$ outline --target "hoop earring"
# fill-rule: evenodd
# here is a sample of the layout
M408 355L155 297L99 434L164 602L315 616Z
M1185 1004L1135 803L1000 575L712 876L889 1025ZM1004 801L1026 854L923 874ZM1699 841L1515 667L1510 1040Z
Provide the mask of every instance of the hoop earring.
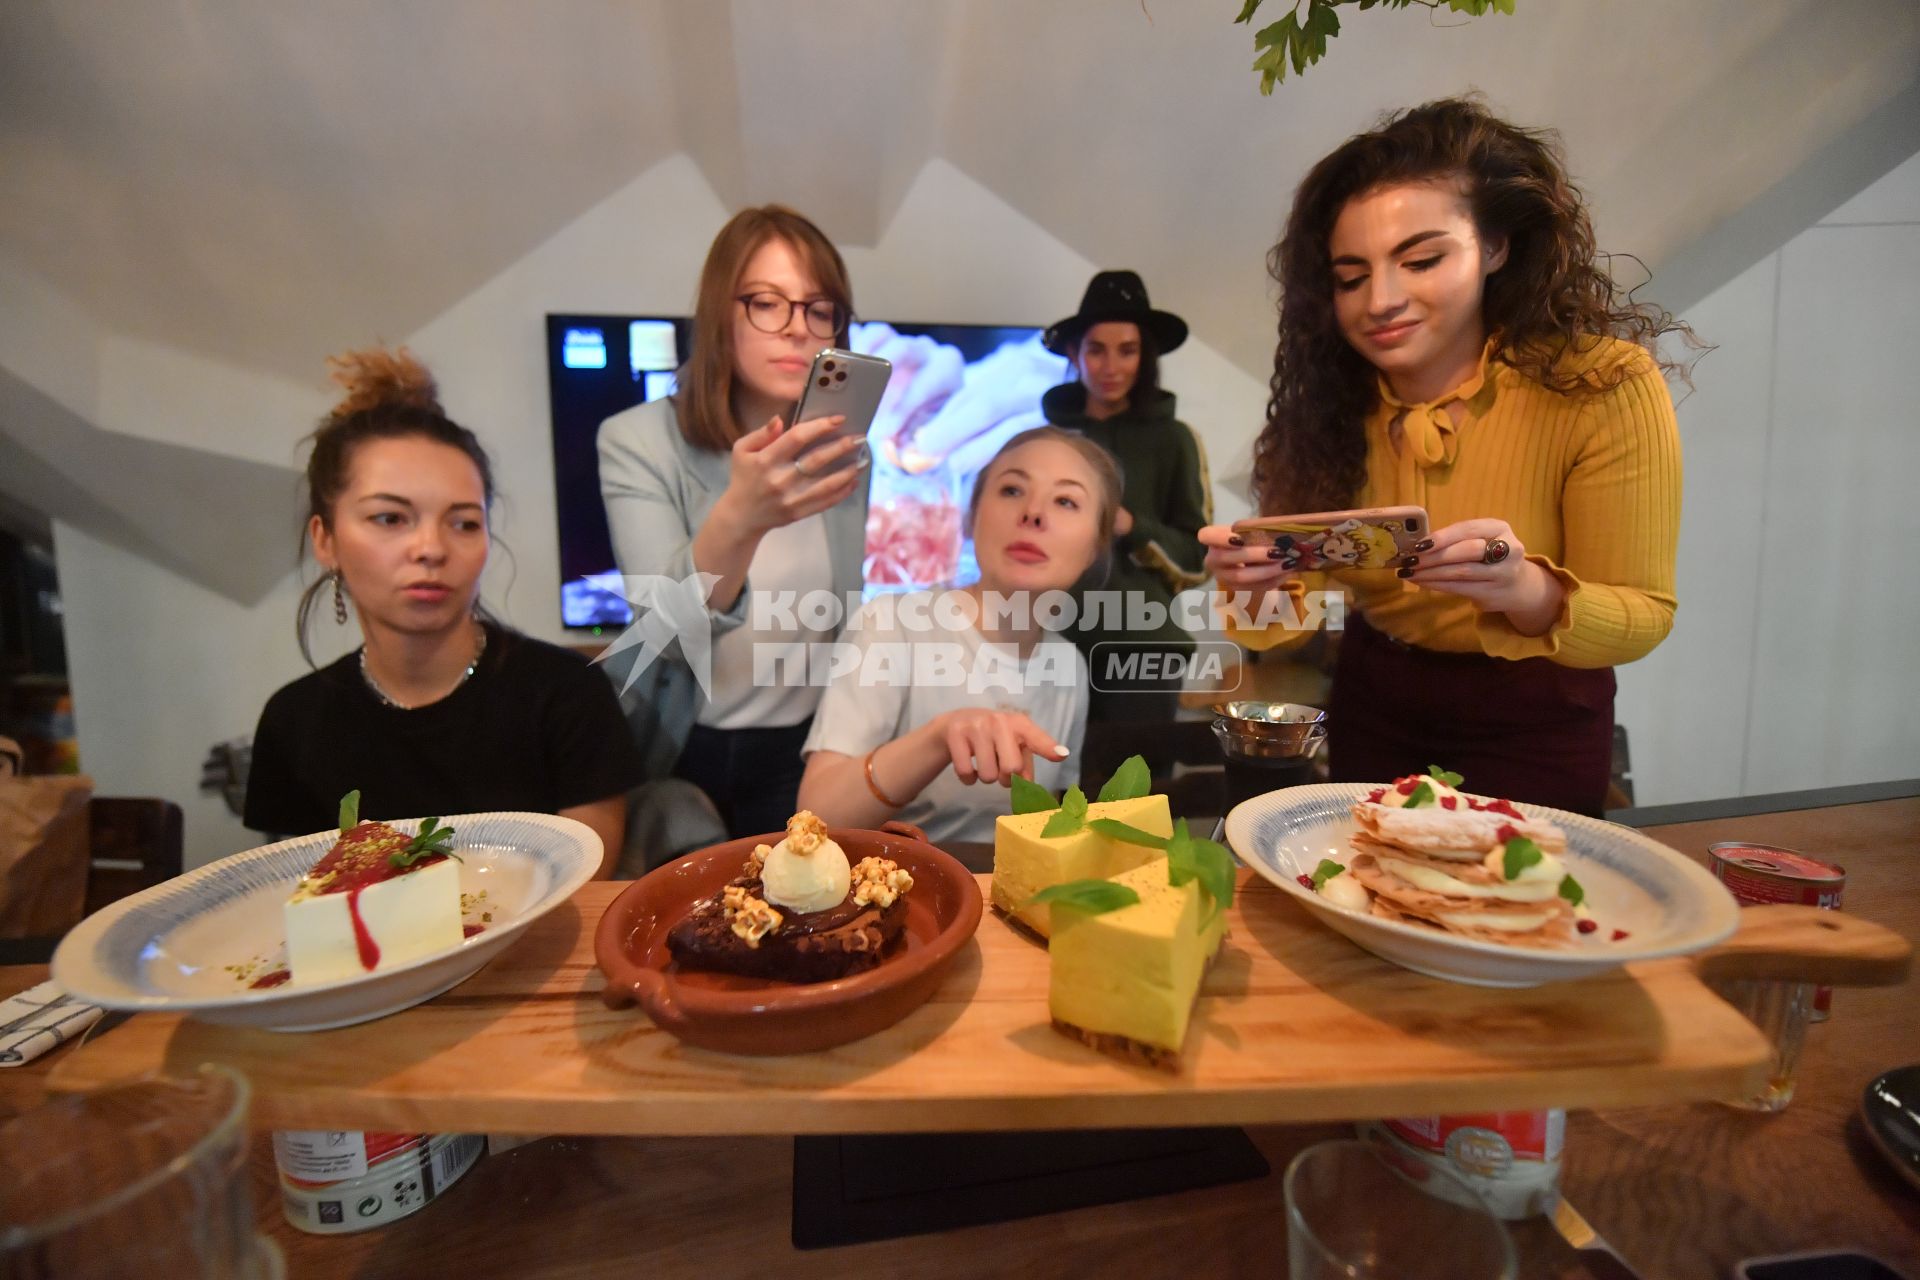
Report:
M343 578L341 573L337 568L332 574L333 608L336 624L344 626L348 620L348 613L342 587Z

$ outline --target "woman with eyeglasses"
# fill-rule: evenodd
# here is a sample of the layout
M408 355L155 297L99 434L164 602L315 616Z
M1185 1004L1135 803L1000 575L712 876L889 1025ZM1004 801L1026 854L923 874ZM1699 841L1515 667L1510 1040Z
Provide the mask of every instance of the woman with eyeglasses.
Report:
M811 447L842 425L838 416L790 423L816 354L831 344L846 348L853 298L839 251L809 219L781 205L742 210L719 231L703 266L695 312L693 348L672 396L621 413L602 424L598 439L601 484L615 556L623 576L691 583L693 605L656 610L679 638L631 679L628 707L653 777L673 774L705 790L733 836L779 832L793 811L803 765L800 754L823 688L789 666L802 645L835 640L844 608L808 609L809 596L842 605L861 590L868 469L833 464L865 443L857 436ZM623 682L643 649L636 646L608 663ZM688 635L704 609L705 636Z

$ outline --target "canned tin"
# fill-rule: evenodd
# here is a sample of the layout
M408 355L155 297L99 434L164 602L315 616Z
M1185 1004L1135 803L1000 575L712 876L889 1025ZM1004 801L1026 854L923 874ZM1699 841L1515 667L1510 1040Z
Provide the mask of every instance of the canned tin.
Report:
M1709 845L1708 867L1742 905L1784 903L1839 909L1846 878L1844 868L1783 847L1748 842L1728 841ZM1814 1021L1825 1020L1829 1016L1832 987L1822 986L1816 988L1809 1017Z
M275 1131L273 1138L285 1216L295 1228L318 1234L347 1233L384 1225L413 1213L440 1196L470 1169L486 1146L481 1135L440 1135L339 1131Z
M1557 1199L1566 1117L1564 1109L1542 1111L1406 1117L1364 1123L1357 1127L1361 1137L1384 1138L1392 1149L1418 1162L1441 1168L1472 1187L1500 1218L1515 1220L1551 1213Z

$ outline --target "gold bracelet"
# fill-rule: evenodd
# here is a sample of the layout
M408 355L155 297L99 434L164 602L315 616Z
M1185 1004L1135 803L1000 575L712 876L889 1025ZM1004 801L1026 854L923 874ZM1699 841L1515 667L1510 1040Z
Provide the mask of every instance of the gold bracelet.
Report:
M875 773L874 762L879 746L868 752L864 760L864 773L866 782L872 795L890 811L896 811L903 807L903 802L898 802L888 797L878 784Z

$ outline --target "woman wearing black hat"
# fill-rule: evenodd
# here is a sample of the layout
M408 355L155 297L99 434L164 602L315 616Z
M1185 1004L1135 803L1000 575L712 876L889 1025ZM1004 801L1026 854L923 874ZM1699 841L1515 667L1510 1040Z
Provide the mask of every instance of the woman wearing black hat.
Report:
M1141 277L1131 271L1102 271L1093 276L1076 314L1047 328L1043 344L1071 361L1078 379L1048 390L1041 403L1049 423L1075 429L1109 450L1120 462L1124 478L1123 505L1117 520L1113 570L1100 590L1117 593L1131 612L1161 612L1165 620L1149 629L1130 629L1119 619L1099 616L1097 629L1086 627L1086 596L1075 640L1088 657L1094 683L1089 721L1173 719L1181 679L1148 671L1144 655L1191 652L1192 638L1165 612L1174 595L1206 580L1198 531L1212 520L1205 454L1195 433L1175 417L1175 396L1158 385L1158 359L1185 341L1189 328L1176 314L1152 309ZM1096 644L1131 641L1095 651Z

